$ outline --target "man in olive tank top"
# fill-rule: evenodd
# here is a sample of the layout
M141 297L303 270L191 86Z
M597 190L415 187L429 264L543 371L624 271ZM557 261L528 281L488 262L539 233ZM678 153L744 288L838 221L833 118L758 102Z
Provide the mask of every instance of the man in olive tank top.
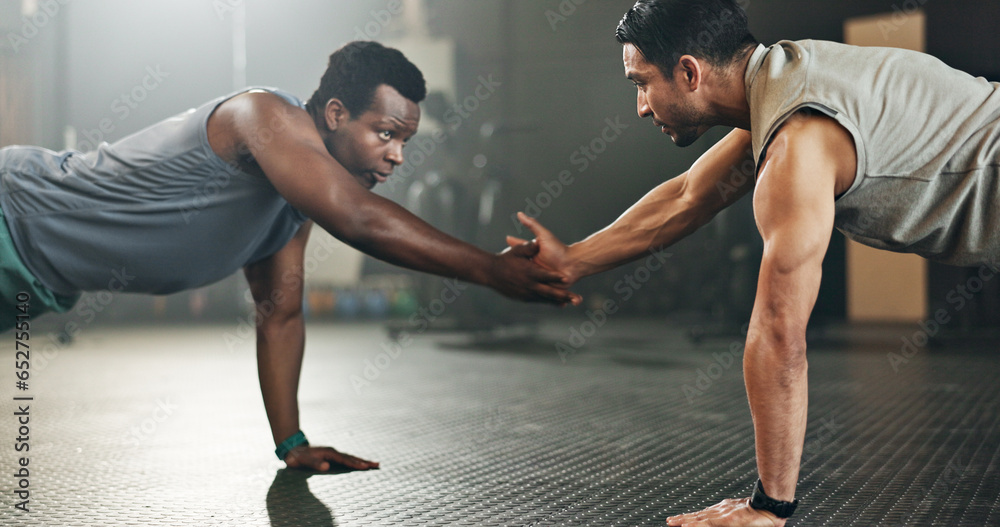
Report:
M343 454L331 448L310 446L300 429L296 394L304 347L304 323L302 310L304 249L313 223L354 247L390 263L491 287L509 297L560 304L578 303L580 298L567 291L559 273L543 269L529 260L536 248L525 246L499 254L489 253L442 233L394 203L369 191L403 163L403 144L416 133L426 88L422 73L398 51L373 42L354 42L333 53L318 90L307 103L272 88L251 88L215 100L88 153L21 147L0 148L0 332L25 323L23 316L71 309L82 291L104 290L164 294L213 283L243 268L257 307L257 353L262 393L278 457L290 465L326 470L336 463L363 470L378 464Z
M759 479L750 498L728 500L704 511L668 518L668 525L725 526L783 526L796 507L795 493L807 422L806 326L819 292L822 262L834 227L859 243L891 251L915 253L948 264L979 267L980 276L992 277L1000 266L1000 86L953 69L929 55L897 49L856 47L824 41L782 41L768 47L759 44L748 31L746 15L734 0L640 0L626 13L617 30L627 78L636 85L638 116L648 117L679 146L687 146L716 124L736 128L681 175L656 187L608 227L568 247L534 220L521 215L542 249L536 260L569 276L571 282L640 258L650 250L672 244L711 220L714 215L752 190L755 219L764 241L764 252L744 356L744 377L754 425Z

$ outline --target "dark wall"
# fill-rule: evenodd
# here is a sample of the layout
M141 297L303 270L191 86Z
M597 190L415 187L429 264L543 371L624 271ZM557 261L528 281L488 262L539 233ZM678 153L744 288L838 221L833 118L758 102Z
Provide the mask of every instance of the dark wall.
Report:
M846 18L886 13L906 12L918 7L927 14L927 52L939 58L953 67L979 75L990 75L996 77L1000 69L1000 4L993 0L841 0L837 2L781 0L757 0L748 3L746 11L750 17L752 30L760 41L770 44L778 40L817 39L841 41L843 37L843 22Z
M892 12L894 5L902 6L905 0L848 0L826 1L764 0L752 0L746 3L746 10L751 22L751 28L758 40L766 44L771 44L779 40L793 40L810 39L843 41L843 20L853 17Z
M954 67L974 74L985 76L993 81L1000 81L1000 4L993 0L950 0L946 2L927 2L925 8L928 15L928 52Z

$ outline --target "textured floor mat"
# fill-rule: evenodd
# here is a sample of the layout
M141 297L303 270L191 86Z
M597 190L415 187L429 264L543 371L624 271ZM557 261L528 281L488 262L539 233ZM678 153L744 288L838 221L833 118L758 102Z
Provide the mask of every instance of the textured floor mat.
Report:
M570 321L543 325L540 338L518 336L474 341L458 336L425 336L394 343L377 325L310 326L300 397L303 428L313 444L327 444L383 464L375 471L317 475L286 469L275 459L257 383L253 340L234 326L175 329L90 329L68 348L34 334L29 390L15 389L13 335L0 336L0 455L0 525L445 526L611 526L662 525L667 516L704 507L726 498L747 495L756 476L751 423L741 376L742 340L710 339L696 347L682 338L685 332L653 323L617 320L576 339ZM802 503L790 526L1000 526L1000 498L999 355L968 348L902 351L898 335L882 343L822 345L810 349L810 420L798 494ZM18 396L31 396L29 452L16 452ZM20 456L28 456L29 513L15 508Z

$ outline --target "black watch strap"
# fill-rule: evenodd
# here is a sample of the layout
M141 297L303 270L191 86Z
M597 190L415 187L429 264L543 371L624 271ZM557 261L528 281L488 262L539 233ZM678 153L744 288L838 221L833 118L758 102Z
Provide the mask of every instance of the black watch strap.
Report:
M789 518L795 511L799 502L797 500L790 502L776 500L770 497L765 493L762 481L758 478L750 500L750 505L753 509L768 511L780 518Z

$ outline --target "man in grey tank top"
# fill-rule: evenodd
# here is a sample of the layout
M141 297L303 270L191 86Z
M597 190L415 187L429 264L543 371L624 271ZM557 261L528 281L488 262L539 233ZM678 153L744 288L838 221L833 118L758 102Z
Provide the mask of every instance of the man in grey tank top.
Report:
M819 293L822 262L834 227L858 242L887 250L915 253L945 263L979 267L980 276L993 277L1000 261L1000 85L966 75L927 55L897 49L861 48L820 41L781 42L769 47L758 44L748 30L746 15L734 0L640 0L626 13L617 30L627 78L636 85L638 116L648 117L679 146L687 146L716 124L736 128L682 174L656 187L608 227L568 247L532 219L521 215L542 250L535 259L575 280L630 262L682 239L752 190L756 223L765 243L756 299L745 347L744 377L754 425L759 479L750 498L727 500L705 511L668 518L668 525L727 526L781 526L792 513L807 421L806 325Z
M243 267L257 308L257 352L262 393L278 457L291 466L328 470L335 463L362 470L379 465L326 447L310 446L300 429L296 394L304 347L304 323L302 310L304 249L313 222L350 245L380 259L409 268L484 285L513 298L559 304L578 303L580 298L567 291L560 274L540 267L530 260L538 249L528 244L500 254L489 253L442 233L394 203L369 191L403 163L403 145L415 134L426 89L422 73L398 51L373 42L353 42L333 53L318 89L307 104L281 91L266 88L250 89L217 99L92 152L55 152L33 147L0 148L0 331L30 324L30 317L46 310L67 311L84 290L168 293L212 283Z

